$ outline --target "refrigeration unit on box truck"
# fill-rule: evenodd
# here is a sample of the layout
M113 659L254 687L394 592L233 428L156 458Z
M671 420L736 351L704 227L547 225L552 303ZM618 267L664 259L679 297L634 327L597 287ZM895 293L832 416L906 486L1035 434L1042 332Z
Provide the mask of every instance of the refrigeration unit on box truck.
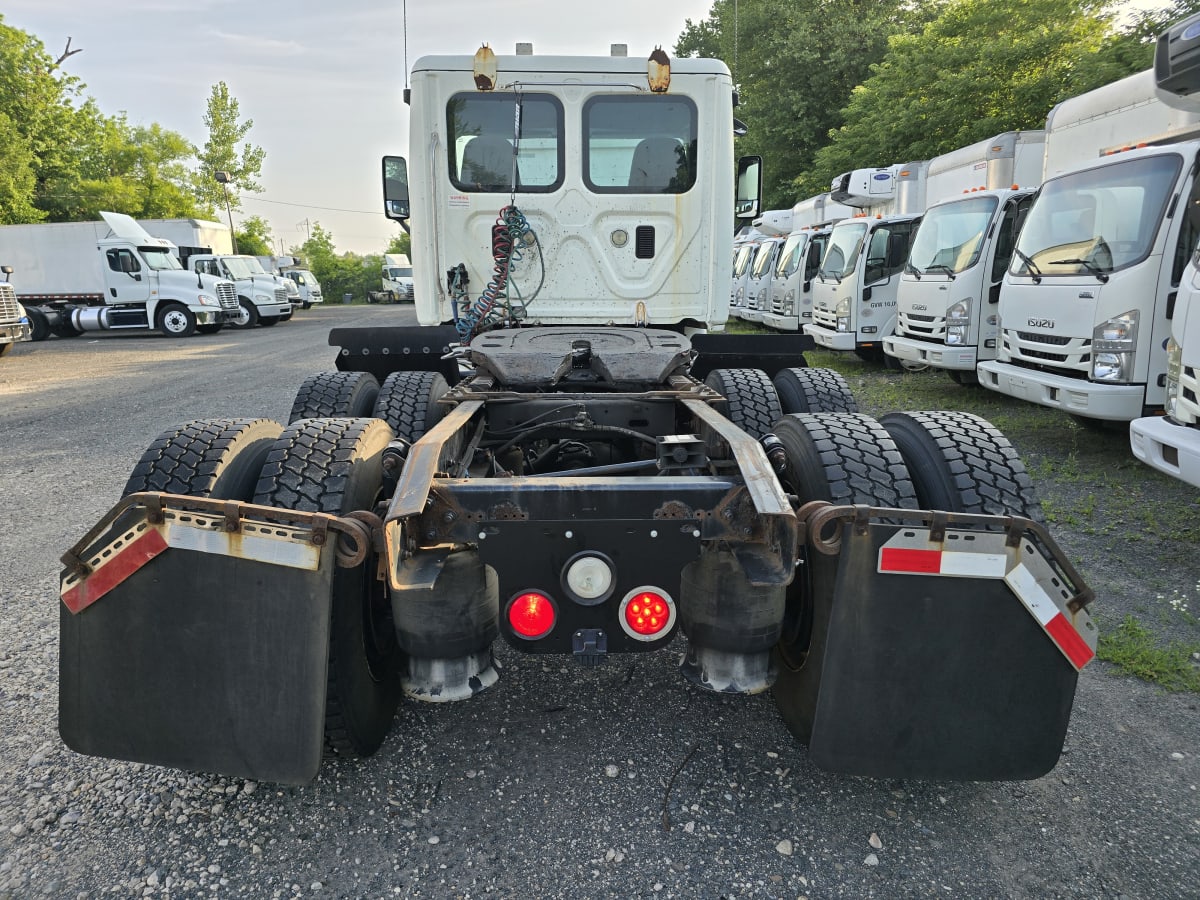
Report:
M196 332L215 333L237 316L237 291L232 282L182 270L171 241L151 236L128 215L102 211L103 222L54 223L0 226L0 257L6 257L20 274L17 294L31 320L35 340L54 334L67 338L91 331L156 329L169 336L184 337Z
M1004 394L1062 410L1083 419L1128 422L1164 407L1170 322L1185 267L1200 236L1200 184L1196 179L1200 139L1200 102L1185 110L1168 105L1156 97L1154 71L1147 70L1058 104L1047 117L1044 180L1019 235L999 303L1001 330L996 359L978 363L979 384Z
M892 332L896 317L896 299L900 274L925 205L925 184L928 162L922 161L875 169L860 169L838 176L831 185L830 196L835 201L860 210L858 215L834 224L814 286L812 321L804 325L804 332L813 337L818 345L833 350L853 351L862 358L887 362L881 341Z
M883 339L884 353L907 364L943 368L959 383L975 383L977 361L996 357L1000 292L1016 237L1042 175L1044 131L1007 132L930 160L927 181L927 206L899 281L895 332Z

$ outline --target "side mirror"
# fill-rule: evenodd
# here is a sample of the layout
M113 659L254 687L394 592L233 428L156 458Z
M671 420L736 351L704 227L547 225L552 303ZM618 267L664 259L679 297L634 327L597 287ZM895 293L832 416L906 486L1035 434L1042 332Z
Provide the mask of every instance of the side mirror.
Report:
M759 214L762 189L762 156L748 156L739 158L738 162L735 201L735 217L739 219L755 219Z
M386 156L383 159L383 178L385 209L385 215L390 219L403 222L410 218L409 195L409 186L406 160L402 157Z

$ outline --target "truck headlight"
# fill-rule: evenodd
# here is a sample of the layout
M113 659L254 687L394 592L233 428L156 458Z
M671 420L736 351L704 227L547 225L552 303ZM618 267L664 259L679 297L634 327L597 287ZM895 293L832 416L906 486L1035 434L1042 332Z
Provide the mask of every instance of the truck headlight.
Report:
M843 333L850 331L850 302L848 298L843 298L835 305L836 331Z
M971 304L969 299L965 299L950 306L947 311L946 324L946 333L945 344L950 345L963 345L967 343L969 329L971 322Z
M274 298L272 296L265 294L256 294L254 296L254 300L256 304L268 304L274 302Z
M1168 339L1166 348L1167 352L1167 369L1165 379L1165 389L1166 393L1165 406L1166 415L1179 423L1178 415L1180 403L1180 379L1182 368L1182 348L1172 337Z
M1106 320L1096 326L1093 332L1092 347L1093 353L1092 380L1112 383L1127 383L1132 374L1137 337L1139 314L1138 310L1131 310Z
M204 293L197 294L197 301L200 306L220 306L219 302L215 296Z

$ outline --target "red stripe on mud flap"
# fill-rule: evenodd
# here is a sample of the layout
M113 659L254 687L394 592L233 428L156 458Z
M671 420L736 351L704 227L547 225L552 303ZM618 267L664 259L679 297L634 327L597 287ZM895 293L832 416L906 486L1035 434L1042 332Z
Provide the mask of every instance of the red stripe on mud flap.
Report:
M122 548L118 553L71 588L61 594L63 602L72 613L79 613L119 585L155 557L167 549L168 545L159 531L151 529Z
M879 567L880 572L939 573L941 564L942 551L911 549L893 548L883 547L881 551Z
M1077 670L1081 670L1094 656L1094 652L1087 644L1067 618L1060 613L1050 620L1044 627L1047 632Z

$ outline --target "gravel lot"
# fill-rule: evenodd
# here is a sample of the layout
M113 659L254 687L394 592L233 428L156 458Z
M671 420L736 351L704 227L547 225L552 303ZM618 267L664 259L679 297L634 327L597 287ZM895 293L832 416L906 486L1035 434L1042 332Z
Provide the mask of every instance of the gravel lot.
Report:
M987 784L893 782L832 776L816 770L778 721L771 698L720 698L691 689L675 671L675 653L620 659L588 672L562 658L528 658L500 648L505 677L497 688L467 703L434 706L405 703L380 754L364 762L327 764L312 786L287 788L78 756L61 745L56 728L58 557L114 503L134 461L161 430L193 418L259 414L284 421L302 378L333 366L326 336L331 325L411 322L410 309L333 306L309 311L276 328L176 341L156 336L107 335L20 345L0 363L0 503L9 524L0 535L4 571L0 598L0 898L129 896L534 897L1078 897L1179 898L1200 896L1200 722L1195 694L1168 694L1096 662L1082 674L1065 754L1052 774L1035 782ZM1056 529L1071 554L1096 575L1101 612L1114 594L1116 610L1157 589L1151 581L1195 585L1194 555L1143 540L1132 553L1119 536L1078 526Z

